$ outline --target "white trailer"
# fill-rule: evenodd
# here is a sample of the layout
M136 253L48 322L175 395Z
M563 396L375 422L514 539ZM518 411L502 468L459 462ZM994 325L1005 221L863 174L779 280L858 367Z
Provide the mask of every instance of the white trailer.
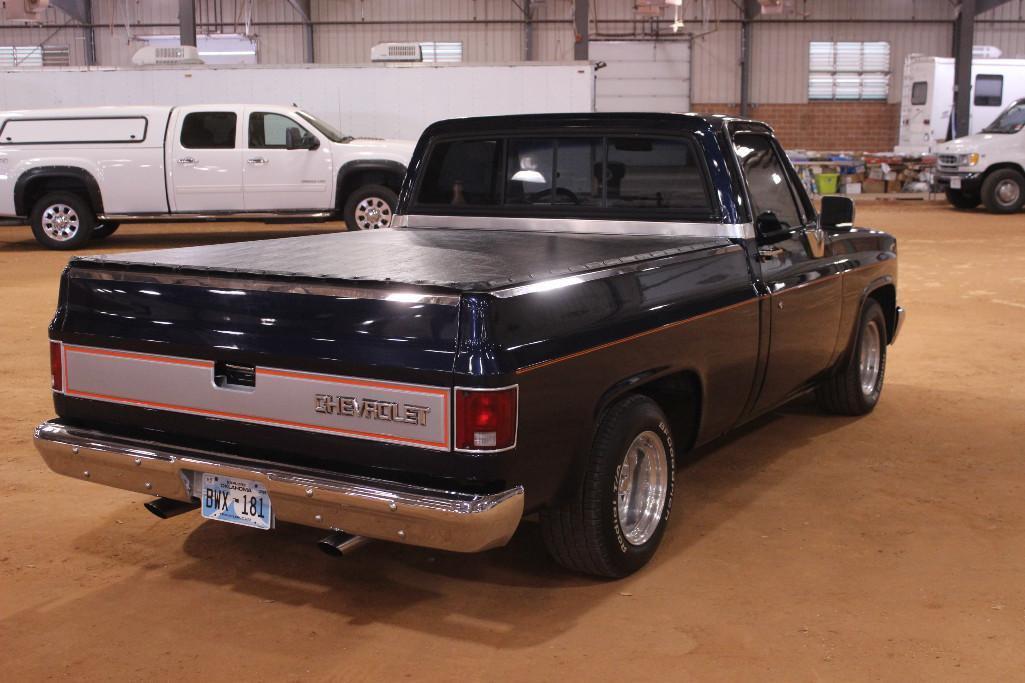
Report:
M297 105L316 114L347 134L416 140L427 125L441 119L498 114L580 112L594 111L594 69L589 63L537 63L510 65L408 64L349 66L313 65L273 66L167 66L132 68L68 68L0 71L0 110L137 105L181 106L195 104L264 102L284 106Z
M935 152L938 145L952 137L953 126L951 120L953 110L955 65L955 59L912 54L905 59L902 95L899 143L895 151L905 154L921 154ZM989 124L1012 102L1025 96L1025 59L989 59L975 58L972 65L972 96L968 134L978 133Z

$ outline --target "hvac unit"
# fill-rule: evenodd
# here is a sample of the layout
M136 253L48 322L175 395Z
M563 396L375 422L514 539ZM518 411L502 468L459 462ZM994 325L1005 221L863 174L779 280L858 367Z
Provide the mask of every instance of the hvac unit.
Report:
M0 12L0 19L7 21L18 21L41 22L45 11L49 5L49 0L0 0L0 8L2 8L2 12Z
M371 62L421 62L423 59L421 47L419 43L381 43L371 47Z
M170 65L191 65L204 63L199 54L198 48L193 46L175 46L171 47L153 46L147 46L138 50L132 57L132 64L139 66Z
M995 46L983 45L974 45L972 52L973 59L998 59L1002 57L1002 53L1001 49Z

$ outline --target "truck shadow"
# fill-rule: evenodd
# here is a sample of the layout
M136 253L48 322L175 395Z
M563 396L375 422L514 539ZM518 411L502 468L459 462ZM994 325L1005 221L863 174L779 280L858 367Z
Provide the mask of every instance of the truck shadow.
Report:
M639 574L621 581L603 581L562 571L547 558L537 522L524 521L508 546L480 554L467 555L375 542L346 558L329 558L314 546L322 533L306 527L282 523L272 534L185 516L162 522L150 520L138 505L116 511L126 526L102 525L75 543L76 548L119 564L136 565L140 573L158 572L163 590L197 592L181 583L199 586L205 605L217 604L218 595L247 596L255 603L275 603L318 610L340 620L339 628L380 624L501 648L523 648L545 642L572 628L583 616L606 601L649 585L646 573L669 570L679 556L789 478L797 476L819 453L808 446L830 432L857 426L859 419L824 416L803 400L767 416L691 454L679 469L675 515L655 561ZM903 421L923 390L915 386L889 386L888 399L869 420ZM131 578L110 590L141 590ZM88 598L118 601L121 594L103 596L106 591Z

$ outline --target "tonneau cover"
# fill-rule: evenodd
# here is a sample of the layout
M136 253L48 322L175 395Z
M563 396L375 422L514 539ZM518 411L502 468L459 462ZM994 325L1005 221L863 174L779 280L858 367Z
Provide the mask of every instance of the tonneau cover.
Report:
M76 266L115 265L135 269L172 269L180 272L242 274L259 276L292 277L437 287L460 291L485 291L546 278L589 271L637 261L729 245L727 238L492 231L404 228L391 230L324 234L298 237L77 258L72 261Z

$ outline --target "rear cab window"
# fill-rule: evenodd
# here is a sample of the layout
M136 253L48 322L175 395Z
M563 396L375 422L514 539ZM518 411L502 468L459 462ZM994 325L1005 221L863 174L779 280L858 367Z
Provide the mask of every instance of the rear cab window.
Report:
M703 154L688 133L678 135L617 133L594 130L572 134L531 132L520 135L494 135L471 139L438 137L429 145L425 167L414 190L409 213L594 218L619 218L644 221L713 220L718 214L709 189Z

